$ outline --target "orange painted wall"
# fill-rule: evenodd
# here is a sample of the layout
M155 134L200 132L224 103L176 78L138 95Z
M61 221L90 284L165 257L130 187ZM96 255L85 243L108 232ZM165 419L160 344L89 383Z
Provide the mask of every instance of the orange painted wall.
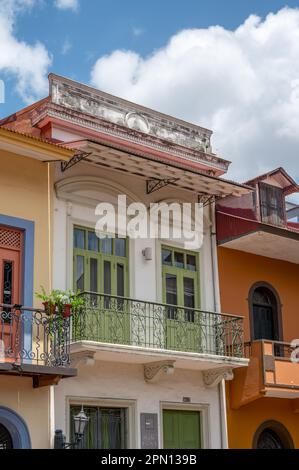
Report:
M292 404L293 400L289 400L277 398L261 398L237 410L233 410L228 407L227 418L228 427L229 447L233 449L235 448L242 449L252 449L253 440L256 431L261 424L269 420L274 420L284 425L292 437L295 449L299 449L299 414L294 412ZM229 385L227 385L227 398L229 404Z
M270 284L275 288L279 295L282 306L283 340L287 342L299 337L299 265L291 263L259 256L239 251L226 248L218 248L218 257L221 303L222 311L227 313L238 314L245 317L245 341L250 341L250 329L248 303L248 294L251 287L254 283L261 281L265 281Z
M252 285L257 282L264 281L272 285L278 292L282 306L283 340L287 342L299 337L299 265L272 259L226 248L218 248L218 256L221 302L223 312L244 315L245 341L250 341L250 328L248 302L248 294ZM234 385L227 382L227 411L229 448L251 448L255 432L262 423L269 420L277 420L287 428L293 439L295 447L299 449L299 413L294 412L294 404L298 401L279 398L260 398L236 410L230 408L230 388Z

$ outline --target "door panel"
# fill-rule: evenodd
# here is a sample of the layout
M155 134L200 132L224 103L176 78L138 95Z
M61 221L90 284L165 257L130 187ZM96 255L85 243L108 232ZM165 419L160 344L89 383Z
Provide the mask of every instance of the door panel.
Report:
M193 310L199 307L199 291L198 287L199 283L196 259L196 255L191 253L174 250L172 254L170 249L164 247L162 250L163 302L169 305L166 309L166 345L167 349L190 351L198 351L201 345L200 322L200 312Z
M163 410L163 427L164 449L201 449L201 413L196 411L172 410Z
M274 333L274 327L273 310L271 307L261 306L253 306L254 326L254 339L258 340L259 339L264 339L273 340L277 339Z
M104 308L101 314L104 326L104 341L119 344L129 344L130 336L130 313L127 308L127 302L121 298L109 297L108 295L122 297L126 295L127 277L126 266L122 263L114 261L109 258L103 258L103 271L104 275L103 280L103 291L107 296L104 299Z
M0 303L10 305L20 304L21 268L20 264L21 260L21 254L19 250L8 249L0 248ZM22 332L19 329L19 325L16 316L10 316L10 311L7 309L1 309L4 310L0 323L0 338L4 343L4 347L5 351L9 351L9 357L5 357L5 361L14 361L18 354L21 344L21 340L20 336ZM20 345L17 348L16 344ZM19 336L17 342L17 335Z

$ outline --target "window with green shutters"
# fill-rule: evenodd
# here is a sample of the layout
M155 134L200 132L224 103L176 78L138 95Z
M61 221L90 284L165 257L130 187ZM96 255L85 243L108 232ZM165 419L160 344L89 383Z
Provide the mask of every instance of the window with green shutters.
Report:
M77 226L74 229L74 236L73 269L74 277L73 281L75 290L107 294L124 297L128 295L128 240L121 238L98 238L94 230Z

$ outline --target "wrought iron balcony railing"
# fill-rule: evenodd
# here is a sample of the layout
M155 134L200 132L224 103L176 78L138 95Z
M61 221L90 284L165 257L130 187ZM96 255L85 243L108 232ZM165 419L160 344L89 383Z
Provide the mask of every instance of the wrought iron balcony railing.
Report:
M89 341L126 345L148 348L207 354L240 358L244 356L243 323L243 318L225 314L219 314L190 308L143 301L103 294L89 293L83 293L85 300L85 305L78 314L73 316L72 337L72 342Z
M59 315L47 316L45 312L41 310L17 306L13 306L0 304L0 363L12 363L16 365L28 365L54 367L70 367L70 318L63 318Z

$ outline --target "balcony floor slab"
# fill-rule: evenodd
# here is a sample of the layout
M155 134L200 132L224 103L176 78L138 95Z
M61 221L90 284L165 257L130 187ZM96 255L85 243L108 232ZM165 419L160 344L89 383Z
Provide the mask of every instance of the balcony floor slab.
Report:
M145 364L157 361L170 360L175 361L175 368L195 370L205 370L222 367L233 368L246 367L250 360L243 358L222 356L209 354L168 350L152 348L146 348L134 346L112 344L89 341L82 341L71 344L71 356L80 353L89 352L94 354L94 359L105 362L114 362L130 364Z

